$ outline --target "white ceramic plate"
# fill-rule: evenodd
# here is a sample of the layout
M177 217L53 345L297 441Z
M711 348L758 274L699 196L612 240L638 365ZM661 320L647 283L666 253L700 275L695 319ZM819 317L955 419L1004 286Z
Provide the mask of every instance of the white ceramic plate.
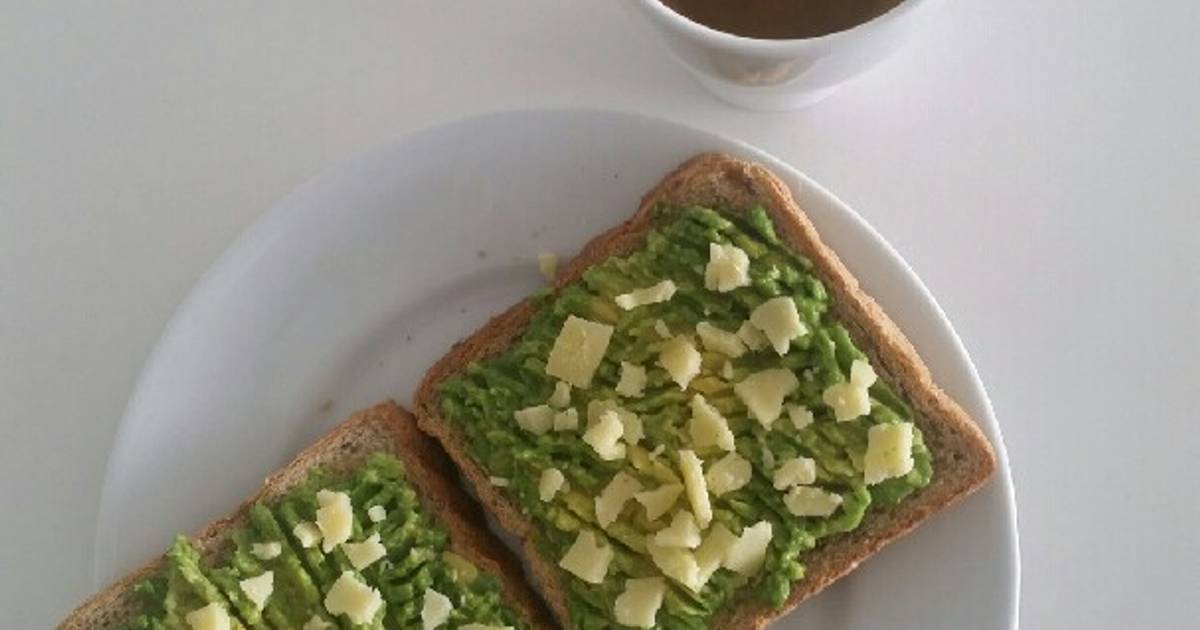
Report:
M869 291L904 329L942 385L979 421L999 452L1001 469L987 488L869 560L866 565L775 626L780 628L1005 629L1016 626L1019 572L1015 504L999 429L976 371L940 308L900 256L852 210L793 168L750 146L678 124L629 114L578 110L497 113L427 130L387 143L325 173L294 191L248 230L215 264L176 313L146 365L127 408L109 464L96 536L94 573L98 587L164 549L175 532L192 532L252 492L263 477L349 412L388 396L407 403L423 371L452 344L541 284L533 258L541 250L572 253L591 236L629 216L647 189L680 161L700 151L723 151L766 163L786 180L823 235Z

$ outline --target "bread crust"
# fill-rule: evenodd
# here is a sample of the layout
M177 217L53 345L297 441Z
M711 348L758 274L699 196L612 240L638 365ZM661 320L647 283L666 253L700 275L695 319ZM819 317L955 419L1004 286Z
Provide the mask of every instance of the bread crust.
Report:
M526 584L519 560L485 528L483 513L457 482L457 475L439 446L418 429L412 415L390 400L354 414L299 454L288 464L267 478L261 490L241 504L234 512L207 525L191 540L206 561L218 558L232 550L232 533L247 522L249 509L258 501L275 501L306 480L309 470L319 466L335 472L350 473L360 468L370 454L382 451L391 453L404 463L407 478L417 491L420 501L449 529L452 549L501 581L507 603L523 614L533 627L547 629L554 627L540 602ZM77 608L57 627L61 630L103 629L119 627L137 616L140 606L129 590L134 584L164 567L164 561L159 558L149 562L92 597Z
M866 294L835 253L822 242L815 227L794 200L787 186L765 167L722 154L705 153L685 161L644 196L636 213L628 220L591 240L563 269L553 285L556 291L579 280L585 270L611 256L627 254L641 245L652 223L652 211L659 203L716 207L743 212L761 205L771 217L782 240L814 263L814 272L832 294L834 311L859 347L867 353L880 377L912 403L917 423L933 456L935 475L931 484L897 506L873 509L855 531L826 539L819 548L806 555L807 576L794 585L788 601L778 609L749 596L738 599L713 621L713 628L762 628L850 571L890 542L906 534L934 514L979 489L996 468L995 455L986 437L965 411L934 382L931 373L905 335L870 296ZM486 472L470 456L464 438L440 417L438 384L463 372L469 364L505 350L524 330L536 310L532 300L525 300L493 318L483 328L459 343L430 369L415 394L414 407L421 429L437 438L500 525L521 540L537 586L562 624L569 627L565 575L553 561L535 552L535 528L511 499L489 483Z

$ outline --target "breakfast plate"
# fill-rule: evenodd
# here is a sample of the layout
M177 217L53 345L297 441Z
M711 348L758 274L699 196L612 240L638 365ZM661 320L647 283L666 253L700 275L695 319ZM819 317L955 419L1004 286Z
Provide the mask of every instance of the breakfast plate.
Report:
M456 341L543 283L534 260L541 250L570 255L590 237L630 216L643 193L679 162L700 151L720 151L764 163L785 180L826 240L911 339L942 386L979 422L998 452L999 472L982 490L893 545L773 627L1010 629L1017 625L1019 565L1014 494L998 424L970 359L936 302L899 255L855 212L795 169L746 144L671 122L636 115L586 110L540 110L491 114L429 129L378 146L300 186L247 230L205 275L177 311L145 366L121 423L108 466L95 540L94 577L99 588L163 549L175 533L193 531L253 492L262 478L350 412L388 396L406 404L424 371Z

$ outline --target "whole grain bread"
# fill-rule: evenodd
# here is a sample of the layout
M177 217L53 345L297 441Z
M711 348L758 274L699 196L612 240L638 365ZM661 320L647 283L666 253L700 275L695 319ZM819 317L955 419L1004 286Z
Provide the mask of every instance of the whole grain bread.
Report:
M979 488L995 469L995 456L987 439L965 411L937 385L910 341L871 297L865 293L835 253L822 242L813 224L794 200L787 186L765 167L721 154L700 154L683 163L643 197L638 211L627 221L591 240L564 269L553 285L558 290L579 280L585 270L608 257L627 254L641 245L652 223L652 211L658 204L697 205L745 212L759 205L767 210L784 242L814 263L815 272L833 296L833 310L883 379L913 404L915 419L932 454L935 474L931 484L897 506L872 510L857 530L828 539L806 557L807 575L795 585L786 604L777 609L748 596L734 602L712 623L714 628L761 628L846 574L885 545L908 532L933 515ZM463 372L469 364L503 351L521 335L536 309L528 299L497 316L471 336L455 345L426 375L415 395L414 406L422 429L439 439L485 506L505 529L520 538L537 587L563 625L569 625L566 597L567 574L558 568L556 559L543 557L536 551L536 530L509 496L489 483L487 474L471 456L462 436L440 417L439 384Z
M381 451L393 454L405 464L406 476L426 508L431 510L450 532L450 547L482 570L499 578L502 583L506 603L522 614L534 628L552 628L544 608L524 581L520 561L486 529L484 515L459 484L454 470L437 444L419 430L413 417L393 402L386 401L354 414L267 479L259 492L247 500L233 513L206 526L192 540L206 562L219 559L232 550L232 533L247 523L249 508L258 501L272 502L306 480L309 471L316 467L339 473L352 473L362 466L368 455ZM139 605L131 592L131 586L164 567L161 557L149 562L80 605L57 627L61 630L104 629L120 627L139 614Z

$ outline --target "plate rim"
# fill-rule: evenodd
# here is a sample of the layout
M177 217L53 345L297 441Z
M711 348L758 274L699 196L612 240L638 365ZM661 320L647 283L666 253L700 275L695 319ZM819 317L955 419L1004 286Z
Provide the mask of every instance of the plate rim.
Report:
M242 264L252 245L295 210L293 200L338 175L351 172L400 144L414 141L417 137L459 125L478 124L490 118L498 119L511 116L570 115L599 116L673 128L686 133L705 136L736 147L746 155L812 189L835 205L838 211L882 247L889 258L899 263L900 271L932 308L942 328L949 334L950 348L967 369L967 382L982 401L983 417L974 419L993 434L998 467L993 483L999 483L1007 512L1006 532L1012 536L1012 552L1008 559L1012 573L1012 593L1008 602L1009 626L1015 630L1019 625L1022 574L1018 511L1007 446L991 400L975 365L960 336L938 301L908 262L893 245L850 205L802 171L765 150L728 135L659 116L627 110L584 107L531 107L488 111L424 125L404 133L383 139L353 154L325 165L294 187L248 224L221 252L188 290L185 296L172 311L138 373L108 448L92 539L92 588L104 588L109 581L101 577L100 557L102 516L113 492L113 464L118 445L125 441L130 430L130 418L144 396L150 376L164 359L165 348L180 335L187 316L216 288L222 278Z

